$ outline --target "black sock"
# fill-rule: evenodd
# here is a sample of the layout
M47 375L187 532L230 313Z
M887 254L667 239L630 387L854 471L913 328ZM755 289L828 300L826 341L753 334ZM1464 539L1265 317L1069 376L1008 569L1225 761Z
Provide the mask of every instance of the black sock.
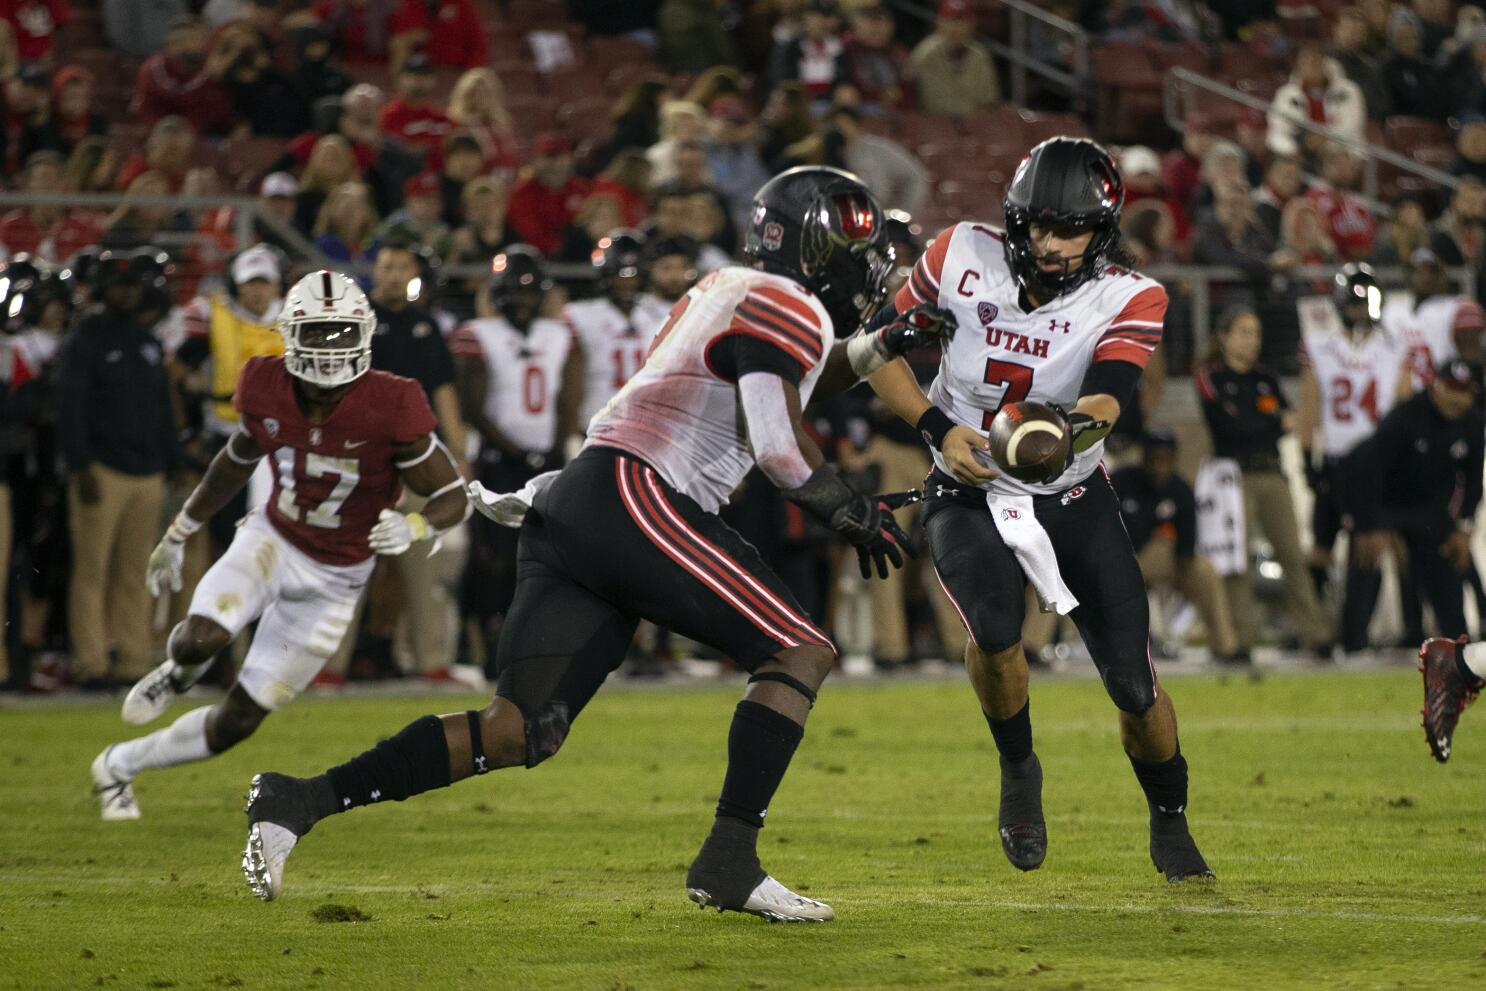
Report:
M1188 783L1188 768L1186 762L1179 749L1170 760L1160 762L1144 760L1128 755L1136 776L1145 793L1153 814L1158 812L1167 816L1176 816L1182 814L1187 803Z
M728 737L728 765L716 815L741 820L756 828L761 827L769 804L785 773L803 734L803 726L763 704L744 699L737 704Z
M1003 720L997 720L987 715L986 719L1000 755L1008 764L1019 764L1032 754L1033 748L1029 709L1029 700L1015 715Z
M441 719L432 715L422 717L348 762L332 768L312 781L321 797L333 795L335 808L321 810L323 815L345 811L355 807L388 800L401 801L426 791L449 786L450 778L448 748Z

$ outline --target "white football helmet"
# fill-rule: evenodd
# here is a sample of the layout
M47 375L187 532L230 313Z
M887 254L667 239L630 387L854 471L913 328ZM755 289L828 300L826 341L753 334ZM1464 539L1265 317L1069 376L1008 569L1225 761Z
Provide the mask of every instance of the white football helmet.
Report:
M295 284L287 295L279 320L279 328L285 343L284 363L291 376L327 389L349 384L367 372L371 365L372 339L377 320L369 300L353 279L343 274L320 269L306 275Z

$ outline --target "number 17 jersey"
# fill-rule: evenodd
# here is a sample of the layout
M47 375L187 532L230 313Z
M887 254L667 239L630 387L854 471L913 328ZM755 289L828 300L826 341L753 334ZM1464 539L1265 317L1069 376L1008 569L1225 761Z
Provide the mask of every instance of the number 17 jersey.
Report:
M949 309L957 317L957 330L944 352L938 374L927 392L930 400L956 422L986 435L997 411L1005 404L1022 401L1054 403L1071 410L1078 400L1084 377L1093 363L1104 360L1125 361L1143 368L1161 339L1168 296L1159 282L1112 265L1079 287L1029 312L1022 309L1020 287L1005 259L1003 231L967 221L942 231L921 258L895 300L899 312L924 301ZM1076 456L1061 477L1047 483L1027 483L1003 474L984 488L1004 494L1053 494L1083 481L1100 465L1103 452L1102 440ZM941 452L933 451L936 467L949 472Z

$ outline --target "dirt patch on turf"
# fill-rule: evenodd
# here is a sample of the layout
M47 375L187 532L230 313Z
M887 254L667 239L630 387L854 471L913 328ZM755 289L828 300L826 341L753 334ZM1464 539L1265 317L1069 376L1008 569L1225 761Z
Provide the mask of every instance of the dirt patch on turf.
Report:
M312 909L310 915L313 920L320 923L355 923L372 921L372 917L364 913L357 907L328 903Z

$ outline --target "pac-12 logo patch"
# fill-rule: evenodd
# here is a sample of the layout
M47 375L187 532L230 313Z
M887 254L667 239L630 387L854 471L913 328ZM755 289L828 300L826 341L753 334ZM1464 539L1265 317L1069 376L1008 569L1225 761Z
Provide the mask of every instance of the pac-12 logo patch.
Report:
M776 251L782 247L784 230L778 222L769 222L764 225L762 233L762 243L765 250Z
M1085 494L1086 490L1084 486L1080 485L1067 490L1060 498L1060 503L1065 506L1069 505L1072 501L1077 500Z
M999 313L999 307L993 303L981 301L977 307L977 315L983 326L989 326L997 317Z
M265 428L270 437L277 437L280 427L279 421L275 418L269 417L264 420Z

